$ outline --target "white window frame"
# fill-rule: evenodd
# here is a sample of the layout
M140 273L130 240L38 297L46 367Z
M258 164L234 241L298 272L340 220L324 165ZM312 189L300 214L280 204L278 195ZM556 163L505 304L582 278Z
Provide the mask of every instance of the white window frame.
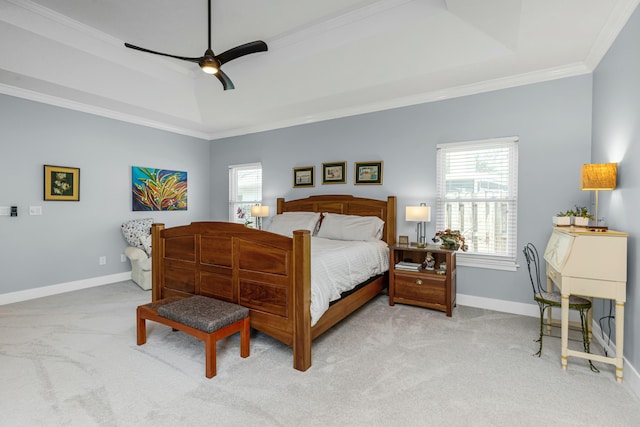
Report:
M262 168L261 163L250 163L233 165L229 165L229 222L232 222L244 224L249 223L250 226L255 227L256 223L256 219L251 216L251 206L258 204L262 204ZM242 175L247 172L254 173L253 179L243 179ZM238 207L244 210L245 218L239 218L237 212ZM243 194L255 195L248 199L243 199ZM245 191L241 191L240 186L245 186Z
M437 206L436 224L437 230L452 229L460 229L469 248L468 252L459 251L457 257L457 265L512 271L517 270L517 236L518 168L518 137L506 137L483 140L437 144L436 180ZM498 178L489 172L483 181L478 174L470 177L473 181L473 191L469 193L446 192L448 175L446 160L453 153L469 154L499 148L505 150L505 163ZM500 180L500 184L506 190L497 192L478 190L482 182L492 178ZM484 217L486 219L482 225L475 219L483 205L487 207ZM464 213L464 206L473 206L470 214ZM461 166L459 176L463 176L463 166ZM502 232L496 228L502 226ZM457 205L458 211L453 211ZM465 225L465 221L472 224ZM485 230L481 234L478 230ZM498 210L501 204L503 209Z

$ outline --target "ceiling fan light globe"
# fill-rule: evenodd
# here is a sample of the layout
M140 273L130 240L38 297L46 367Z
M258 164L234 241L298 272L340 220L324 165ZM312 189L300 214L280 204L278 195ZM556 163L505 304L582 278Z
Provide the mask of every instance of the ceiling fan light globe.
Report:
M204 63L200 65L203 72L213 75L217 73L218 71L218 69L215 64L208 64Z
M215 57L209 48L205 53L205 55L200 59L199 64L201 68L205 73L210 74L215 74L218 72L220 65L219 61Z

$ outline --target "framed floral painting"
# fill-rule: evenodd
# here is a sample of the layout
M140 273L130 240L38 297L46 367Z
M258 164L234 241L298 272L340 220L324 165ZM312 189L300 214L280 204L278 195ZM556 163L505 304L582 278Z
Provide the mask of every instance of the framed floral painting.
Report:
M48 165L44 165L44 201L79 201L80 193L80 168L58 166Z

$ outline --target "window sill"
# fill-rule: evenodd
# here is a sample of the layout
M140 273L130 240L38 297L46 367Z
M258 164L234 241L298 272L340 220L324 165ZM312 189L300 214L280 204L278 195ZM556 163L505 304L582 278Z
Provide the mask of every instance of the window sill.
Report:
M518 265L516 261L514 260L489 256L470 254L465 254L458 251L457 258L457 266L473 267L506 271L517 271Z

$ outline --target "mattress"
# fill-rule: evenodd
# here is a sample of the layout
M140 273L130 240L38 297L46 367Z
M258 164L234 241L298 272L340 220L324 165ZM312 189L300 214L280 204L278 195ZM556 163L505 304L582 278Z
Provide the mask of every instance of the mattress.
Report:
M330 303L340 298L341 293L351 290L359 284L374 276L384 273L389 270L389 250L385 241L351 241L335 240L313 237L311 238L311 326L315 325L328 308Z

